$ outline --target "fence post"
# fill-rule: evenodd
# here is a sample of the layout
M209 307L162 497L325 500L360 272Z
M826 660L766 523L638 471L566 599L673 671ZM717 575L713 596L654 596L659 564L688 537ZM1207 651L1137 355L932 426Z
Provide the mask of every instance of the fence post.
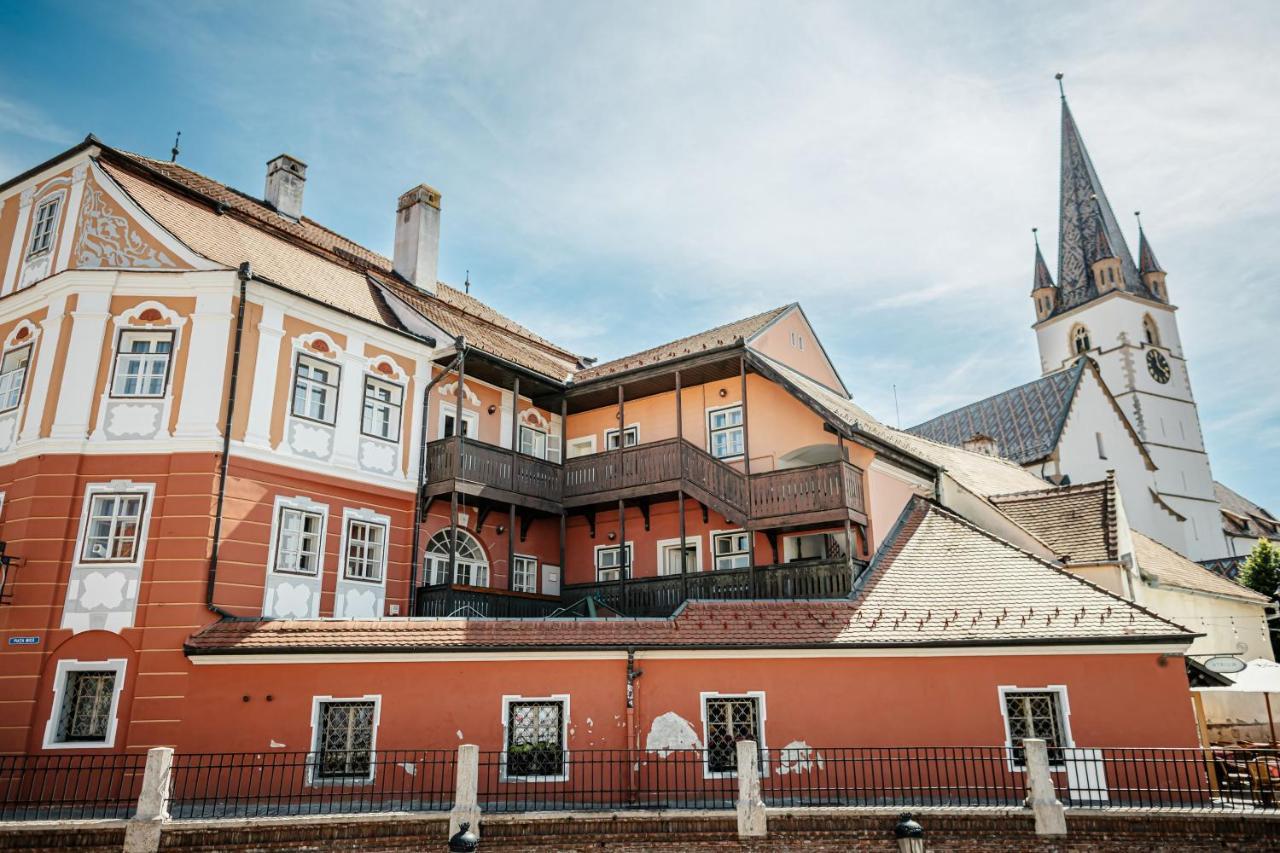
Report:
M169 806L171 791L171 774L174 750L168 747L156 747L148 750L142 785L135 814L127 824L123 847L124 853L155 853L159 850L162 828L169 818Z
M471 829L478 837L481 833L481 812L478 802L479 751L477 745L463 744L458 749L456 768L456 780L454 805L450 813L449 834L450 839L459 831L463 823L469 823Z
M1033 810L1037 835L1067 835L1064 807L1057 797L1051 774L1047 745L1043 739L1028 738L1022 741L1025 757L1027 789L1027 805Z
M760 753L757 742L750 740L736 742L737 774L738 788L737 811L738 833L739 837L767 837L767 820L765 806L762 797L759 770Z

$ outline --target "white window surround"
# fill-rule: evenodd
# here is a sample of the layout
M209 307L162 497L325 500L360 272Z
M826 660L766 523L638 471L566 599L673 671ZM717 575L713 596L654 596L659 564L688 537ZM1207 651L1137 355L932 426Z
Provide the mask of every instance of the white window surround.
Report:
M31 207L31 224L23 259L28 259L51 253L58 240L61 223L65 212L67 188L60 188L33 200ZM48 227L41 232L41 211L47 209L51 204L55 205L52 216L48 218ZM35 245L41 237L45 237L40 246Z
M343 522L340 549L340 577L345 581L373 586L385 587L387 579L388 553L390 545L390 517L367 509L347 507L343 511ZM382 527L383 532L381 560L378 580L348 575L347 570L348 550L351 525L353 521Z
M362 395L360 415L360 432L361 436L399 445L403 428L404 406L407 395L407 387L403 381L397 381L383 374L370 372L366 372L362 384ZM372 405L376 409L390 409L391 414L396 416L389 421L391 436L385 436L376 431L370 431L369 426L366 422L365 410ZM385 401L381 397L368 395L371 383L375 389L382 385L399 392L399 402Z
M695 553L694 562L694 572L705 572L704 553L701 534L685 536L685 548L692 547ZM662 576L676 576L674 575L666 575L664 571L666 564L664 557L666 549L673 547L678 550L680 545L680 537L658 540L656 544L657 565L657 575Z
M717 692L699 692L699 705L702 727L702 741L704 745L708 743L707 699L736 699L747 698L756 699L759 714L758 727L760 740L757 746L761 753L767 755L766 734L767 713L766 708L766 695L764 691L742 691L725 693ZM736 772L713 772L709 770L709 757L704 747L702 765L704 779L721 778L736 778ZM769 762L764 760L761 764L760 772L762 777L769 776Z
M1006 696L1009 693L1036 692L1057 694L1062 727L1063 744L1058 745L1063 748L1074 748L1075 744L1071 731L1070 710L1066 685L1023 686L1007 685L998 685L998 698L1005 739L1005 746L1008 750L1006 762L1010 772L1026 772L1025 764L1020 766L1014 761L1012 752L1013 746L1008 715Z
M477 439L479 426L479 413L464 407L462 411L462 421L467 427L466 438ZM456 413L456 409L451 405L442 405L439 410L438 427L436 434L437 439L446 437L446 420L453 417Z
M744 452L746 448L745 411L742 401L705 408L706 442L706 451L715 457L713 439L714 434L724 432L741 431L743 439L742 443ZM735 425L716 429L712 428L712 420L714 415L721 412L725 412L736 409L742 412L741 422ZM723 456L716 456L721 461L730 461L742 459L745 453L739 453Z
M500 768L500 781L513 783L526 782L562 782L568 780L570 771L569 725L570 721L570 694L554 694L547 696L502 695L501 700L502 749ZM558 702L562 704L562 722L561 742L563 746L563 773L555 776L523 776L507 777L507 754L509 743L509 731L510 705L527 702Z
M114 748L117 730L119 701L123 690L127 664L127 659L109 659L98 661L72 660L58 660L54 678L53 701L49 718L46 724L42 745L43 749L109 749ZM113 671L115 675L108 727L105 739L101 742L82 741L64 742L56 740L64 698L68 673L74 671Z
M594 564L597 581L602 570L600 566L600 555L602 551L617 551L621 546L616 543L595 546L593 550ZM635 542L629 539L626 543L627 565L632 577L634 576L635 562ZM614 566L603 569L603 571L618 571L621 566Z
M318 740L320 736L320 713L322 704L333 702L372 702L374 706L372 729L370 743L370 770L363 782L367 784L374 782L377 763L376 740L380 722L381 702L381 694L347 697L326 695L312 697L310 753L309 751L306 772L306 784L311 786L348 785L362 781L348 777L330 779L317 778L315 771L319 764L320 746Z
M323 577L326 549L327 525L329 514L329 505L314 501L304 496L277 496L273 503L273 514L267 568L268 573L288 577L312 577L319 579ZM295 509L320 515L321 519L319 534L320 545L315 573L307 573L280 571L276 569L283 509Z
M115 340L108 394L111 399L137 399L160 400L167 396L172 381L177 337L176 329L162 327L156 328L130 326L118 329ZM149 392L148 387L157 377L162 382L157 392ZM137 383L133 390L126 390L131 379ZM158 373L151 367L162 365L164 372ZM129 370L130 363L140 366L140 370ZM138 343L144 344L146 348L141 350L135 348Z
M151 514L154 503L155 483L137 483L127 480L114 480L103 483L91 483L86 486L73 560L73 567L84 568L103 566L118 566L140 568L145 558ZM93 496L106 494L142 495L143 503L133 560L93 560L85 561L82 557L87 535Z
M34 342L29 339L17 345L5 348L0 355L0 415L20 409L24 398L32 365L31 361L34 351ZM12 356L15 360L25 350L25 364L4 369Z
M593 454L597 452L597 440L595 435L588 435L568 439L566 443L566 454L568 458L574 458Z
M710 552L710 566L711 570L717 570L717 562L719 555L716 548L717 537L736 535L741 535L745 534L750 537L750 532L740 528L733 529L711 530L708 535L709 542L711 543ZM745 554L748 561L750 560L751 551L749 547Z
M640 442L640 424L638 422L627 424L623 432L624 447L638 446ZM617 450L617 443L611 443L611 439L616 442L616 437L620 431L617 427L604 430L604 443L603 445L606 450ZM634 432L635 440L633 444L625 444L626 438L626 434Z
M514 554L515 561L532 561L532 569L531 588L523 589L516 584L515 564L508 568L512 575L512 586L513 590L531 593L538 593L538 588L539 570L540 566L538 558L534 555L528 554Z

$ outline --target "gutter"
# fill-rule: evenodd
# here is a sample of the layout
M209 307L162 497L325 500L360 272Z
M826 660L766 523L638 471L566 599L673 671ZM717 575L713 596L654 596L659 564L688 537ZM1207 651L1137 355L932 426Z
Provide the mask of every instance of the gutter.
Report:
M1144 582L1153 588L1169 590L1193 595L1204 596L1227 601L1258 606L1266 609L1274 604L1269 600L1262 602L1242 596L1235 596L1227 594L1191 588L1163 582L1151 575L1143 572L1141 576Z
M253 277L250 263L246 260L238 267L237 276L239 283L239 299L237 307L231 368L226 403L226 415L223 432L223 443L219 465L219 479L213 531L206 586L206 608L220 617L227 618L233 615L218 607L214 602L225 497L225 491L228 472L232 425L237 391L248 281Z

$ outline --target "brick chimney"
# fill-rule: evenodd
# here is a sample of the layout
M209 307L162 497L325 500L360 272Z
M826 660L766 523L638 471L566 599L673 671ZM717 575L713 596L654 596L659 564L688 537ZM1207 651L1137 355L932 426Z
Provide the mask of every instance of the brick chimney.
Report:
M296 158L286 154L281 154L268 162L264 199L280 213L295 220L301 218L306 169L306 164Z
M401 195L398 201L394 245L394 271L423 291L435 295L437 288L441 197L438 191L423 183Z

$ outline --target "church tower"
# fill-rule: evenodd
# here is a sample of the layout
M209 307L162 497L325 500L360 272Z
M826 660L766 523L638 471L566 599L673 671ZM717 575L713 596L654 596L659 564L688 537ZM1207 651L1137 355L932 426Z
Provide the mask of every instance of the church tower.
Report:
M1185 550L1192 559L1203 560L1227 554L1211 472L1176 321L1176 307L1170 303L1163 271L1139 221L1139 262L1134 261L1064 96L1061 107L1060 221L1057 283L1051 279L1038 246L1034 282L1035 328L1043 373L1056 372L1082 356L1091 357L1158 468L1152 500L1164 510L1184 519Z

